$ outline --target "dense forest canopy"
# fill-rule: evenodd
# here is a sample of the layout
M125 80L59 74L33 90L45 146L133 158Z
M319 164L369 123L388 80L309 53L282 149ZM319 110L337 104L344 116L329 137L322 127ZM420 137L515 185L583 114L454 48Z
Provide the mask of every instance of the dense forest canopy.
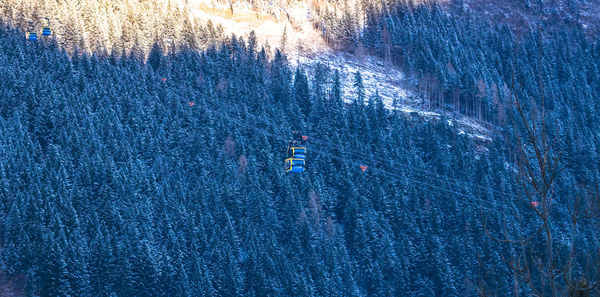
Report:
M70 53L74 51L84 51L97 54L105 54L126 52L145 57L149 52L154 44L158 44L164 51L186 47L192 47L202 49L216 43L220 43L223 36L222 28L191 16L189 10L177 5L176 1L153 0L149 1L137 0L123 0L119 1L103 0L68 0L64 1L52 0L28 0L24 1L6 0L7 3L0 6L0 17L4 22L24 30L40 31L41 27L50 25L54 32L54 37L62 47Z
M368 16L365 31L352 40L413 74L433 107L445 112L440 120L431 120L384 109L379 97L363 98L360 84L353 90L340 90L339 75L322 64L313 74L290 66L286 56L278 52L272 58L252 40L234 37L218 39L201 52L185 45L164 55L162 43L147 43L147 59L129 51L113 51L109 54L71 53L52 40L28 43L21 33L3 23L0 30L0 289L0 294L38 296L365 296L475 296L482 287L500 296L530 293L526 285L514 286L514 273L504 260L515 253L512 245L489 239L505 232L534 234L532 248L542 250L545 238L539 233L532 206L522 199L515 167L521 153L515 144L520 126L516 120L510 88L513 73L528 116L545 117L565 167L553 189L557 197L551 212L554 234L575 234L553 238L561 257L574 245L584 256L574 258L575 275L598 275L598 221L593 220L570 229L568 209L577 194L596 191L599 178L599 140L600 44L577 27L549 33L530 32L517 38L507 27L451 16L438 7L398 5ZM309 142L309 167L302 175L286 175L281 168L291 130L300 130L319 141ZM485 151L445 120L460 112L493 124L498 133ZM353 104L343 105L343 97L356 98ZM356 164L370 165L364 173ZM212 38L209 31L196 38ZM540 91L548 100L538 101Z

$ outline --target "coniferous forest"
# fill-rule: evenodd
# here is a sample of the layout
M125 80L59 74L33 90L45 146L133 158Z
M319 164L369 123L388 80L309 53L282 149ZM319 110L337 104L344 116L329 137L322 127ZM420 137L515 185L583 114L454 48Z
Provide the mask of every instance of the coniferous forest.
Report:
M597 36L576 25L548 31L536 27L517 34L505 24L495 24L476 17L457 17L434 5L416 6L398 2L367 14L364 32L350 34L343 46L351 52L360 46L416 77L415 89L442 115L438 120L385 108L379 96L366 96L359 82L350 90L341 88L339 72L319 64L313 72L291 63L283 52L268 53L254 38L219 37L201 50L185 45L168 52L157 42L145 56L133 51L92 52L66 49L51 39L28 43L23 32L5 23L0 23L0 296L599 296L600 252L599 188L600 176L600 44ZM306 171L301 174L284 173L283 164L294 129L309 135ZM473 118L493 131L492 141L482 142L468 136L452 120L458 115ZM537 147L548 148L549 168L540 165L545 158ZM548 140L527 142L539 130ZM343 26L344 19L331 19L329 25Z

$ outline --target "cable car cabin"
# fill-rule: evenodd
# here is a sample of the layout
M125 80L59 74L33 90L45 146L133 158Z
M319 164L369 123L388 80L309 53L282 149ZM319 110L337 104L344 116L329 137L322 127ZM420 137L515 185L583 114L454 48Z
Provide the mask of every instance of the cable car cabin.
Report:
M288 172L303 172L305 168L305 159L289 158L285 160L285 171Z
M36 41L38 37L37 34L38 33L31 32L27 32L26 35L26 39L29 41Z
M50 36L52 32L50 28L48 27L44 27L42 31L42 36Z
M289 153L292 158L302 159L306 159L306 155L307 151L305 147L290 147L289 149Z

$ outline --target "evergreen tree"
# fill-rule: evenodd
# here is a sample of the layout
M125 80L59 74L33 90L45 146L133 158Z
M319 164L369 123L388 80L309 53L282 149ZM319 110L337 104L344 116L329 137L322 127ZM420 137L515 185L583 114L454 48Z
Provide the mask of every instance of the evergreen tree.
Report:
M294 79L294 93L295 99L301 109L303 113L307 118L310 113L312 106L309 87L307 78L302 69L298 67L295 74Z
M360 103L358 104L363 104L365 99L365 91L362 78L360 71L357 71L354 75L353 87L355 88L356 96L355 102Z

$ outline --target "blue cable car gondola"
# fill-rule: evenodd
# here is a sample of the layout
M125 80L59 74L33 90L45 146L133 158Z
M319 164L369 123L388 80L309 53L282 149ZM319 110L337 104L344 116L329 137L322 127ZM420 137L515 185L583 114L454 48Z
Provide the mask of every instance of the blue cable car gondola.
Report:
M289 153L292 158L305 159L306 159L306 153L307 151L305 147L297 146L293 147L290 147L289 149Z
M38 37L37 34L38 33L31 32L27 32L26 35L26 39L29 41L36 41Z
M293 173L299 172L303 172L305 169L305 159L289 158L285 160L285 171L288 172L295 172Z
M47 21L47 26L43 28L42 32L42 36L50 36L52 33L50 26L50 22L49 18L45 18Z
M293 139L288 144L288 157L285 161L285 172L301 172L305 171L307 150L304 145L305 137L301 135L298 131L293 131L294 135Z

